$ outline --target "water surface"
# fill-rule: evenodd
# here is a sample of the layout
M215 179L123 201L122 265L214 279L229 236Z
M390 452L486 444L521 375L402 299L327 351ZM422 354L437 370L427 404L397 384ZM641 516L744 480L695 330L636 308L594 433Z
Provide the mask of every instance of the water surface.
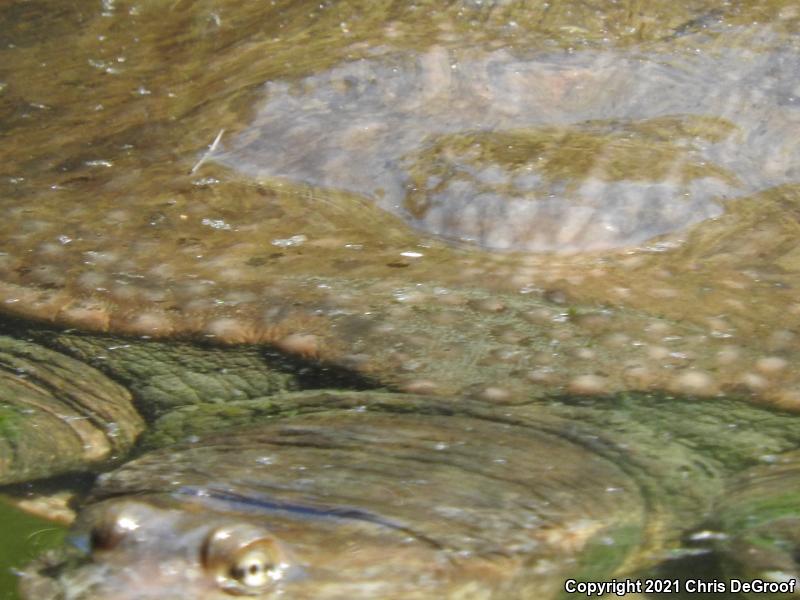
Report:
M800 101L793 95L799 56L790 50L754 51L718 44L708 53L644 51L640 49L553 51L434 46L417 53L376 46L367 58L343 62L333 68L298 80L267 82L263 102L251 125L226 143L217 160L256 178L279 178L362 194L426 232L494 249L558 252L634 247L664 233L685 230L689 225L722 214L725 201L797 180Z

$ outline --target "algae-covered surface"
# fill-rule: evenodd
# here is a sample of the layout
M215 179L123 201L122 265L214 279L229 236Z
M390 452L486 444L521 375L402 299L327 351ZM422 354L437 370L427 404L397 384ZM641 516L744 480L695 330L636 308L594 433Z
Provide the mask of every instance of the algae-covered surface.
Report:
M709 397L734 395L791 411L800 410L799 332L800 224L800 9L791 1L711 2L698 0L533 2L465 0L450 3L373 0L331 2L200 0L10 1L0 4L0 307L3 313L84 331L221 344L265 343L358 372L399 390L508 403L547 393L606 394L629 390L664 391ZM3 408L0 431L10 432L15 416Z

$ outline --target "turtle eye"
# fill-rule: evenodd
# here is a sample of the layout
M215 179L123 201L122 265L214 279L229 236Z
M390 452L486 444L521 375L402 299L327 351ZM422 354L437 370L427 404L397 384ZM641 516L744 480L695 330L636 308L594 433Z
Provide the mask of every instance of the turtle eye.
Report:
M204 567L223 590L235 594L245 594L259 592L284 578L290 566L286 555L275 538L264 529L246 524L237 524L216 528L206 537L201 556Z
M237 557L231 566L229 575L232 579L249 588L261 588L275 580L277 572L276 566L272 561L272 557L261 548L248 548Z
M100 552L114 550L128 535L140 528L142 515L138 514L135 506L122 506L106 512L93 524L89 532L89 539L92 551Z
M113 527L109 527L107 523L99 523L92 527L89 536L90 546L92 551L97 551L110 550L117 546L120 540L118 533Z

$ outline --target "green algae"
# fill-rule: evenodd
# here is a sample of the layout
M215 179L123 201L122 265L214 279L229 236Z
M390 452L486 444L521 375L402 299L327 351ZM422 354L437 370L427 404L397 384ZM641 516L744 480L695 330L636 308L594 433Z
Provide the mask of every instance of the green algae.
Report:
M0 436L6 439L13 440L19 435L19 424L22 419L20 412L20 408L15 406L4 403L0 403Z
M174 407L224 402L271 394L297 387L296 377L288 371L272 367L268 351L257 348L238 348L226 349L202 346L183 342L163 342L84 336L45 330L35 336L45 343L104 370L129 389L135 397L138 410L150 419ZM276 366L280 364L280 359L274 358Z
M684 185L695 179L706 177L714 178L731 185L739 183L734 172L692 156L692 140L718 141L734 133L737 127L723 118L689 117L667 117L629 122L614 122L591 121L567 128L547 128L525 131L474 132L439 136L422 152L415 157L411 173L411 193L407 196L406 207L417 218L424 218L430 195L459 179L467 177L471 167L473 173L483 168L498 166L509 176L534 171L541 177L538 193L547 193L554 183L565 182L563 194L572 193L591 176L608 181L642 181L656 183L670 180ZM493 182L477 186L476 192L499 192L509 197L519 193L511 182L504 185ZM436 181L435 187L426 184L432 179Z

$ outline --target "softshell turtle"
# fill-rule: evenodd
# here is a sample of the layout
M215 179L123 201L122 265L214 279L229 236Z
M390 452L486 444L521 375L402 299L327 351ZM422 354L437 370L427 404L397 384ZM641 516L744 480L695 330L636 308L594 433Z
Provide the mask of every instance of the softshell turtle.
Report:
M800 405L797 336L785 316L800 314L797 298L798 113L795 75L800 67L795 6L773 1L710 10L694 1L665 2L635 11L595 2L548 3L456 2L443 8L430 3L282 2L244 7L227 0L162 5L124 0L106 6L82 1L50 12L11 2L0 11L9 39L0 61L15 68L2 75L0 110L6 134L0 153L0 192L5 210L0 227L0 307L7 313L97 332L279 345L285 352L318 357L410 391L447 396L485 394L525 399L533 386L617 392L639 387L709 395L734 391L788 407ZM39 41L29 32L58 26L59 35ZM539 302L560 299L561 309L539 311ZM521 335L531 321L538 323L536 337ZM593 318L580 318L573 306L589 307Z
M793 419L718 398L713 403L673 400L682 420L663 443L687 460L651 457L660 417L625 416L613 403L628 397L644 404L667 393L708 397L737 395L795 410L800 406L796 317L798 272L797 94L798 14L792 3L758 2L709 10L690 1L658 3L659 15L592 2L536 3L454 2L444 9L406 2L241 4L231 1L147 3L125 1L63 5L6 3L0 13L9 41L3 47L0 113L4 126L0 281L3 312L88 331L161 338L161 343L66 334L23 332L69 359L7 343L11 396L0 417L5 432L23 431L32 402L51 416L56 401L90 413L63 419L72 444L35 450L17 441L49 441L43 436L8 437L7 482L118 460L142 426L128 405L100 414L93 396L127 402L129 393L146 419L161 421L168 406L257 398L301 385L294 374L266 383L263 346L199 347L186 340L263 345L344 368L362 384L407 393L377 403L412 408L359 412L346 402L370 407L375 396L325 396L335 428L306 415L324 441L344 432L390 439L389 420L402 432L438 428L462 442L465 427L486 443L486 455L506 460L497 428L507 427L521 450L510 462L524 470L531 453L566 456L608 472L609 490L577 471L573 481L590 486L566 501L560 482L515 513L508 497L487 513L468 488L493 489L484 479L468 477L444 531L367 496L363 507L317 501L325 486L305 500L206 485L226 465L197 422L182 430L210 453L212 471L183 488L146 491L136 474L140 464L165 468L163 482L184 478L162 454L147 456L102 482L83 523L99 522L94 565L42 565L26 578L30 595L56 593L63 581L68 594L101 597L153 579L163 597L194 586L197 596L245 592L270 580L298 595L357 593L334 572L381 586L385 573L360 560L324 571L315 536L326 531L405 559L419 593L555 595L563 573L603 577L651 563L687 529L701 522L727 476L793 447ZM201 543L232 534L261 538L251 515L267 507L275 528L297 533L297 540L258 542L254 569L225 566L226 548ZM742 455L729 460L728 423L714 406L751 411L740 422L757 431L776 418L775 445L742 442ZM739 535L748 532L751 496L783 497L757 473L723 514ZM759 572L792 576L791 541L777 535ZM617 399L566 415L550 398L567 393ZM68 386L75 360L92 362L91 382L107 376L118 382ZM149 521L185 532L171 548L153 541ZM459 541L458 511L488 519ZM307 423L299 416L264 429L281 446L283 433ZM696 419L713 427L686 444L676 432ZM757 540L783 528L757 512ZM635 461L667 471L649 488ZM515 529L550 517L554 526L517 538ZM169 554L142 563L134 541ZM104 492L143 496L134 504L104 501ZM347 476L355 465L345 451L331 471ZM429 459L436 452L411 438L408 452ZM440 489L450 482L447 465L430 474ZM386 597L410 590L395 578L387 583ZM671 489L685 480L688 509ZM212 572L210 581L197 567L198 550ZM234 518L208 516L214 503ZM180 460L190 446L162 451ZM204 503L199 529L190 516ZM190 579L169 581L173 567ZM279 404L307 401L278 394ZM43 41L31 31L57 31ZM221 413L205 417L218 430ZM277 567L261 569L268 553ZM636 457L612 453L629 446ZM644 428L643 442L628 428Z
M217 599L242 596L264 598L566 598L565 585L637 576L645 569L677 553L686 534L713 539L733 578L757 580L789 595L797 593L798 471L795 449L800 439L798 420L744 402L632 394L589 399L570 397L542 399L511 406L374 391L281 393L273 398L178 409L159 420L148 446L176 436L184 442L151 451L100 478L76 523L73 551L40 559L22 575L23 596L30 599L175 598Z
M524 403L499 403L490 399L448 398L392 393L356 375L303 363L255 347L225 348L97 336L36 328L7 328L16 338L3 337L6 361L40 358L14 374L20 385L47 383L61 405L49 404L46 413L81 410L70 387L61 393L41 365L69 364L75 380L112 378L127 385L150 426L140 444L136 459L100 477L75 524L72 549L44 557L26 569L21 581L25 598L224 598L234 596L313 598L555 598L563 594L566 580L599 581L636 576L687 552L698 552L687 539L709 539L704 550L715 550L733 578L764 581L787 590L796 576L798 446L800 427L795 417L740 401L633 392L613 396L533 395ZM114 439L129 421L142 427L126 413L110 426L90 403L81 419ZM305 390L311 381L340 390ZM44 472L20 469L22 479ZM122 458L106 456L102 465ZM124 389L107 381L104 388Z
M489 598L558 598L566 580L597 581L636 575L687 551L686 537L709 538L733 576L787 585L795 576L797 448L800 430L796 417L741 401L631 392L613 396L533 395L522 403L494 398L446 398L394 393L361 376L297 361L259 347L221 348L185 343L115 338L15 325L2 338L6 380L34 389L50 390L50 403L24 404L32 395L16 394L21 404L5 407L5 430L24 434L4 437L15 452L4 453L7 480L22 480L93 464L80 450L99 435L122 442L108 454L94 457L96 470L125 458L123 444L143 427L130 406L131 396L150 425L132 462L100 477L75 524L72 550L45 557L25 570L21 585L25 598L222 598L234 596L317 598ZM51 375L67 365L74 381L94 381L94 388L123 399L116 413L104 414ZM77 441L77 446L62 445L56 459L24 429L41 432L39 407L47 415L64 414L64 435L48 423L50 438ZM339 391L304 391L313 382ZM76 421L85 425L80 436L70 430Z

